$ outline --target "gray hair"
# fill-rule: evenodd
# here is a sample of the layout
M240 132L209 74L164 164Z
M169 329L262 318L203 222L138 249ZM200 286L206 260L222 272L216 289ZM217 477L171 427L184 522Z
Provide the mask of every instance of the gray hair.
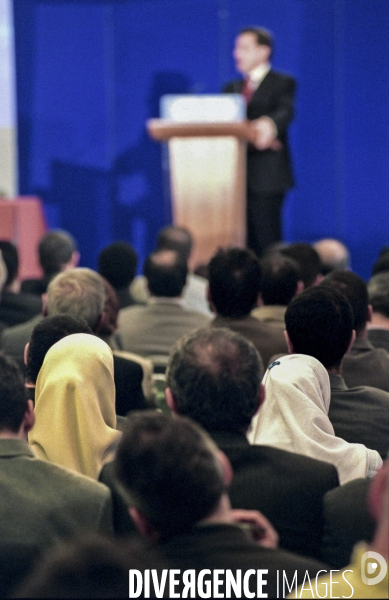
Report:
M98 320L104 309L105 295L105 290L103 280L99 274L88 268L76 268L64 272L57 275L50 283L47 290L47 312L49 316L65 314L84 319L94 331Z

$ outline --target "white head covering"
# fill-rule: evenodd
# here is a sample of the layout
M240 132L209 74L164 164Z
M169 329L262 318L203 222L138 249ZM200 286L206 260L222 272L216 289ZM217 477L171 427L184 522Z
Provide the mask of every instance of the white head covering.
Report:
M96 479L103 465L112 459L121 435L116 429L115 398L115 389L113 375L113 353L107 344L95 336L88 334L74 334L65 337L52 346L47 353L36 382L35 406L36 423L29 435L29 441L38 457Z
M372 475L383 463L376 451L370 450L361 444L352 444L335 436L333 427L328 417L331 393L328 373L322 364L313 357L299 354L290 354L279 359L267 369L263 381L265 388L265 400L258 413L253 419L248 436L250 443L276 447L331 463L336 466L341 484L356 478Z

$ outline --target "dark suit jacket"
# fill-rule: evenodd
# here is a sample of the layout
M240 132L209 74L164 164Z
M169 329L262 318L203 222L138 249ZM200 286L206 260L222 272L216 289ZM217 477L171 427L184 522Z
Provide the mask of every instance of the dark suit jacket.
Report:
M331 399L329 411L329 417L337 436L351 443L360 443L373 450L377 450L384 460L389 450L389 393L376 388L363 386L348 388L343 378L339 375L330 374L331 394Z
M351 387L360 386L372 386L389 392L389 355L383 348L374 348L372 344L366 339L357 338L348 354L344 356L342 363L342 374L347 386Z
M290 189L294 185L287 135L287 128L293 117L293 109L295 86L295 80L290 76L270 70L253 95L247 107L247 118L252 121L262 116L269 116L275 122L278 132L278 138L282 144L282 148L277 151L271 150L259 151L252 146L248 147L247 179L249 188L258 193L278 194ZM243 80L236 80L226 85L223 92L230 93L242 93Z
M389 352L389 329L374 327L368 330L368 339L371 344L376 348L382 348Z
M339 484L336 468L330 464L279 449L265 446L251 446L243 434L226 432L210 432L218 446L227 456L232 464L234 475L229 492L233 508L258 509L272 522L280 537L280 546L288 550L316 558L320 557L321 538L323 529L323 498L325 493Z
M335 569L341 569L350 563L353 547L357 542L364 540L368 542L372 540L375 528L375 524L369 513L367 505L367 495L371 479L356 479L328 492L324 498L324 509L325 521L322 553L323 559Z
M143 370L140 364L134 361L130 360L115 355L113 356L114 364L114 377L116 392L116 415L125 416L130 410L139 410L148 408L142 389Z
M306 570L313 579L318 571L327 567L323 564L308 558L295 555L280 549L273 550L261 547L249 538L249 534L237 525L224 523L213 523L195 527L187 533L175 536L171 541L159 545L158 549L164 558L175 568L183 570L194 569L198 572L203 569L230 569L235 576L237 570L242 570L242 582L245 573L250 569L267 569L268 573L264 577L267 583L263 587L263 592L267 594L269 598L279 598L284 597L282 591L282 571L284 571L290 584L297 569L297 584L301 584ZM256 591L256 575L249 578L250 592ZM277 570L281 572L281 582L279 592L277 588ZM259 597L254 593L254 597Z
M275 325L261 321L250 315L240 318L228 318L220 316L216 316L210 324L212 327L226 327L242 335L251 341L257 349L261 356L265 369L269 363L270 359L273 355L284 354L288 352L286 341L282 329Z
M110 534L112 530L112 505L109 490L104 486L89 478L85 477L46 461L38 459L34 456L28 443L19 439L0 439L0 539L10 542L32 544L44 550L58 542L87 533L103 533Z
M41 299L34 295L21 293L4 292L1 294L0 309L0 321L6 324L7 327L19 324L27 321L42 312L42 303Z

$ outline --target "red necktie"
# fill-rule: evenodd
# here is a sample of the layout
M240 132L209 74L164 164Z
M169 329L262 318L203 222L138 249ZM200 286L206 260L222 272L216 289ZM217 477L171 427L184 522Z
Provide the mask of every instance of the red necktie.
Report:
M245 78L243 82L242 93L242 94L246 100L247 105L249 103L254 93L254 89L253 84L250 79L251 78Z

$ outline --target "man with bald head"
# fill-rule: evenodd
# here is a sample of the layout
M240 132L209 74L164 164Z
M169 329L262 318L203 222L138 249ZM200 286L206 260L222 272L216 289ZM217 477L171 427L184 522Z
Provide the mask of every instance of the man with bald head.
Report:
M119 325L116 336L117 342L121 349L152 357L158 356L167 357L176 341L185 334L199 327L205 326L209 323L210 318L194 311L185 310L182 301L182 295L186 282L188 271L187 263L184 257L173 250L161 250L152 254L146 259L143 270L150 295L147 306L135 306L122 309L119 314Z

